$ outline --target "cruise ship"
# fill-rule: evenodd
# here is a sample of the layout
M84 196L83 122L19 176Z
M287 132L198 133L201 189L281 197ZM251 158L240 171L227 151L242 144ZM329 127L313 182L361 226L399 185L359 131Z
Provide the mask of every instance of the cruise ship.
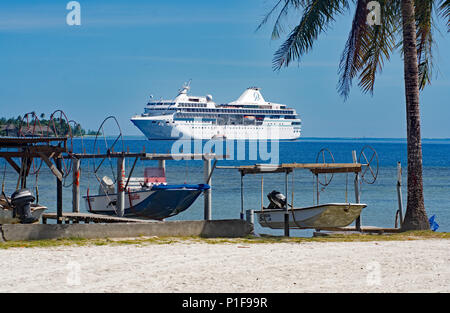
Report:
M183 139L229 139L264 140L268 139L293 140L299 138L301 134L301 120L294 109L286 107L286 105L265 101L261 93L260 88L254 87L247 88L237 100L226 104L215 104L211 95L200 97L189 95L190 83L183 85L175 99L171 100L151 100L147 103L144 113L132 117L131 120L142 132L149 139L164 139L168 140Z

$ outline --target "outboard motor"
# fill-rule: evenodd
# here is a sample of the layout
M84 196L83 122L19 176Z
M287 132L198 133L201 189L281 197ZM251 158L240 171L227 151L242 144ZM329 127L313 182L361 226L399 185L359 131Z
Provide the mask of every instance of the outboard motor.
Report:
M267 195L268 200L269 198L270 203L267 209L284 209L286 205L286 196L279 192L275 190L274 190L268 194Z
M32 216L31 212L31 208L30 206L33 201L35 201L35 198L29 189L24 189L17 190L12 194L11 199L11 203L20 220L21 224L27 224L36 222L38 219Z

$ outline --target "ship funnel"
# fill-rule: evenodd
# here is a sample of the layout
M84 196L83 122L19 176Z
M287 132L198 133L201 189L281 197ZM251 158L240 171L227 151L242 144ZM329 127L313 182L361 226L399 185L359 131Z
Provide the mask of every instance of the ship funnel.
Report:
M249 87L251 88L246 89L238 99L234 102L232 103L239 104L243 104L247 103L254 104L264 104L266 103L260 91L260 88L254 87Z

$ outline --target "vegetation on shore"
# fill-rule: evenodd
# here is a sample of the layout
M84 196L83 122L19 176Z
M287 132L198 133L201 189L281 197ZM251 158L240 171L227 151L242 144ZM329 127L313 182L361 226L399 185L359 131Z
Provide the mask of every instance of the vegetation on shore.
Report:
M97 131L83 129L80 124L73 122L68 122L63 118L46 119L44 113L41 113L38 119L30 117L20 116L8 118L2 117L0 119L0 136L44 136L52 136L56 135L61 136L69 136L69 125L70 127L70 131L73 137L78 137L87 135L92 136L97 134Z
M395 234L385 234L381 235L375 234L331 234L327 236L319 237L297 237L263 236L259 237L253 236L249 236L241 238L213 238L191 237L159 237L155 236L149 237L125 238L111 239L87 239L77 238L25 241L16 241L0 242L0 249L17 248L43 248L67 246L92 246L115 245L130 245L172 244L176 243L187 244L203 243L208 244L236 244L240 245L259 244L289 243L328 242L361 242L384 241L404 241L419 240L442 239L450 239L450 233L443 232L423 231L409 231Z

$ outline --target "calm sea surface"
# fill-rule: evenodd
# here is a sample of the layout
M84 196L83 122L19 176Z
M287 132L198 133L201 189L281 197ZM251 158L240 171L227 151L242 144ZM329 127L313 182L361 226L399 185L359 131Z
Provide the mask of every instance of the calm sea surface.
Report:
M393 227L397 208L396 175L397 162L400 161L404 170L403 180L406 185L406 145L405 140L383 139L315 139L306 138L296 141L284 141L260 146L255 142L222 142L212 147L206 142L195 145L186 141L182 147L180 142L168 141L149 141L140 137L126 137L123 142L123 149L132 152L144 151L166 153L171 151L198 152L215 151L229 155L234 160L219 160L217 166L226 166L272 162L277 163L303 162L308 163L315 162L318 152L323 148L328 148L333 154L336 163L352 162L352 150L356 150L358 155L364 146L369 145L377 151L379 159L379 169L378 178L373 185L362 183L361 202L368 204L362 214L362 225ZM425 204L429 218L436 214L436 221L440 226L438 231L450 231L450 140L425 140L423 142L424 188ZM239 218L241 208L240 199L240 176L237 170L227 169L215 169L212 178L212 215L214 219ZM203 162L198 160L190 161L167 161L166 168L168 183L203 183ZM292 187L294 192L294 206L299 207L312 205L315 198L313 175L307 170L295 170L293 183L290 174L288 198L291 203ZM330 184L320 192L320 203L354 201L353 174L335 174ZM56 179L45 165L42 165L37 181L40 203L49 207L49 212L54 212L56 207ZM261 175L245 175L244 180L245 209L261 209ZM85 196L88 186L91 194L96 193L98 189L97 180L93 174L94 162L82 161L81 194ZM265 194L275 189L285 194L284 174L264 174L264 205L269 204ZM200 196L188 210L170 219L175 220L203 219L203 196ZM94 148L94 138L73 139L74 151L92 153ZM17 174L7 165L5 179L6 193L10 195L14 190L17 180ZM116 173L116 162L106 159L99 170L99 176L107 175L113 177ZM63 189L64 211L71 211L71 174L65 183L67 187ZM138 161L133 176L142 178L145 166L157 166L157 161ZM259 224L255 225L257 233L266 233L282 235L282 231L261 228ZM28 187L35 191L36 175L28 177ZM105 151L105 141L95 143L95 151ZM291 234L300 236L309 235L311 231L297 230ZM115 144L115 151L122 151L122 141ZM0 170L2 181L4 172L4 162L2 159ZM406 208L406 186L403 186L404 207ZM128 159L126 166L131 169L133 159ZM81 210L86 211L84 202L82 198ZM112 145L114 138L107 140L108 146ZM97 167L101 160L96 160Z

